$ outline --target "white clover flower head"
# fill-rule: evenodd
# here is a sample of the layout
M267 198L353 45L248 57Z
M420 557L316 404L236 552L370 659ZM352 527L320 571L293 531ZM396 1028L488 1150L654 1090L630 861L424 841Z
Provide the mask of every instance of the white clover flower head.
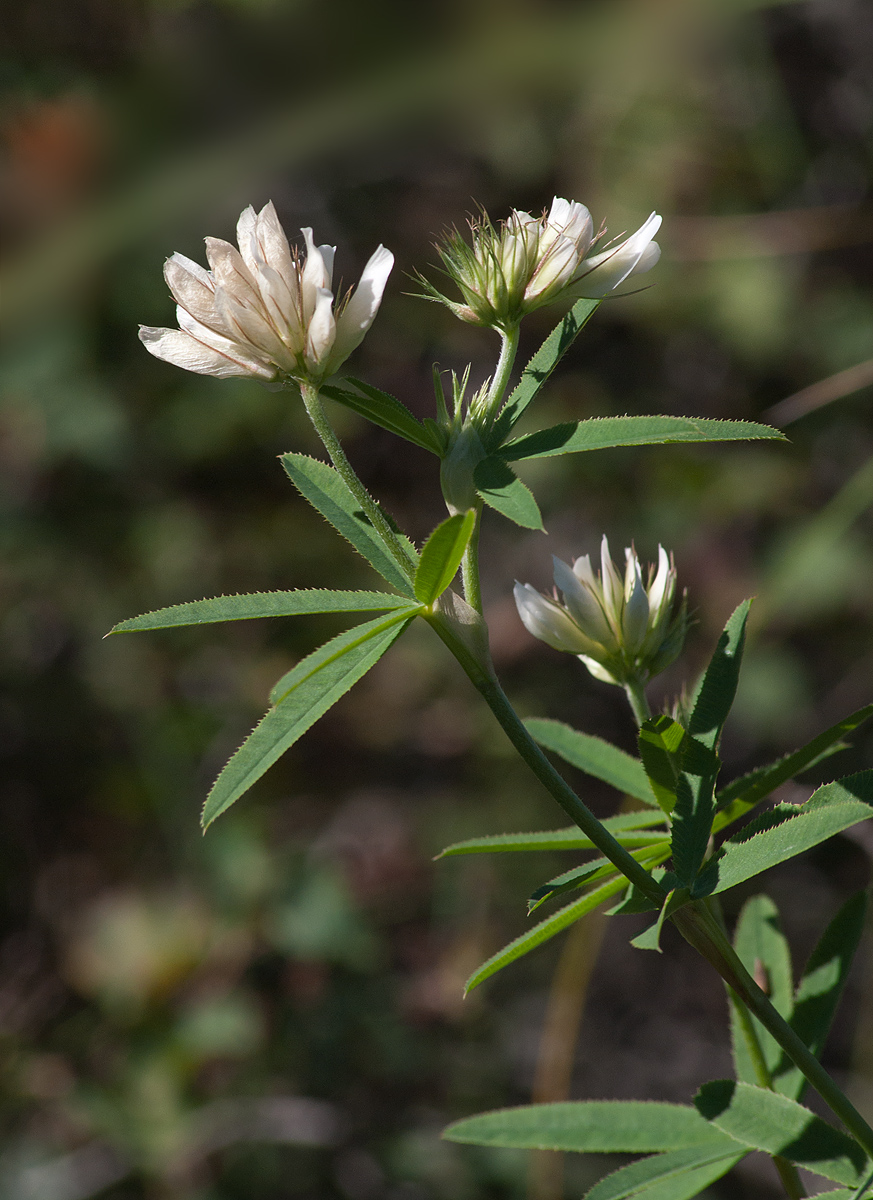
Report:
M514 595L519 614L528 631L555 648L576 654L595 677L613 684L643 683L666 667L681 651L687 628L687 612L685 598L674 614L676 571L671 559L660 545L657 566L650 566L646 583L634 548L625 549L625 571L619 572L612 560L606 536L602 539L600 571L595 576L588 554L574 561L573 567L554 557L555 598L546 597L528 585L516 584Z
M442 302L464 321L505 331L516 326L526 313L559 299L601 298L629 277L652 269L661 253L653 238L662 221L654 212L641 228L628 238L595 254L590 253L603 237L603 230L595 236L592 218L587 208L580 203L554 196L550 209L536 219L528 212L512 209L508 219L495 226L486 215L470 222L471 241L467 242L453 229L437 247L445 272L461 290L462 302L448 298L421 276L425 298Z
M318 382L335 371L362 340L375 317L395 258L381 244L367 262L356 290L335 306L332 278L335 247L315 245L311 228L303 228L305 256L290 246L271 201L257 214L251 205L241 213L237 227L238 250L222 239L206 238L207 269L178 253L165 263L164 275L177 305L178 330L140 326L140 337L150 354L187 370L219 377L254 377L268 384L285 379Z

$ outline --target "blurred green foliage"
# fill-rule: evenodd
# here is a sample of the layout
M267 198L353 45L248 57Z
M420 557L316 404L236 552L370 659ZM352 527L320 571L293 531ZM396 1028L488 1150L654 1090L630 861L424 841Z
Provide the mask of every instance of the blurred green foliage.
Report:
M172 323L160 262L174 249L202 261L201 236L229 236L240 208L272 198L288 230L311 223L352 279L379 240L399 258L384 307L350 368L431 416L430 364L472 369L476 385L493 369L490 337L407 295L406 275L432 261L431 238L481 203L497 218L514 206L539 211L555 193L583 200L616 233L662 211L664 258L642 294L603 304L527 426L591 415L652 412L758 419L784 397L873 356L871 159L873 19L864 0L787 2L671 0L425 0L139 0L37 0L9 11L2 69L0 210L8 235L0 425L3 898L0 986L1 1192L12 1199L473 1200L527 1196L524 1156L472 1152L437 1140L448 1119L529 1097L551 953L544 950L465 1004L460 989L471 968L524 926L524 897L546 875L533 863L428 862L444 843L487 831L561 824L427 630L415 630L203 840L197 830L199 805L217 771L263 710L271 682L341 624L330 617L101 639L117 620L158 606L222 592L305 586L370 587L369 571L286 485L276 455L317 449L300 407L253 384L188 376L146 356L134 325ZM523 533L492 515L482 546L495 657L523 712L562 718L631 748L621 697L525 635L510 601L513 578L547 584L550 552L569 558L595 549L603 532L651 557L659 541L672 548L698 620L686 655L663 680L670 697L705 659L727 615L744 595L760 595L738 706L724 746L733 771L794 745L870 699L873 560L870 513L873 428L870 387L808 414L788 429L793 445L619 450L527 466L551 537ZM721 996L671 945L657 964L608 940L582 1031L574 1094L686 1099L726 1053ZM428 458L337 408L333 414L357 469L403 525L421 539L443 515ZM772 873L792 937L805 947L866 872L863 847L840 841L794 876ZM855 1091L869 1102L873 1080L867 1037L855 1054ZM763 1198L770 1181L745 1175L716 1194ZM568 1166L568 1194L580 1194L598 1173L583 1157ZM523 332L523 356L549 332L550 314L534 314ZM871 762L870 734L841 760L846 771ZM846 1027L830 1053L846 1069L852 1046ZM604 815L615 802L605 790L585 793ZM871 996L854 988L863 1031Z

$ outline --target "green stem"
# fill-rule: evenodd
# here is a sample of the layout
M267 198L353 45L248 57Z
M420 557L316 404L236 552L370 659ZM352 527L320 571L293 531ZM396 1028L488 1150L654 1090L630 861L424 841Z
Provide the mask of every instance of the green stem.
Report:
M324 411L318 388L309 384L301 384L300 388L306 410L314 427L326 449L333 465L392 555L406 577L412 580L415 572L409 557L404 551L391 525L378 504L369 494L349 462L341 445Z
M749 1009L732 987L728 986L727 990L748 1050L759 1086L774 1091L773 1082ZM782 1156L772 1155L773 1161L789 1200L803 1200L806 1194L796 1167Z
M519 327L515 326L505 331L499 331L502 340L501 351L489 391L487 400L488 428L490 429L497 417L501 401L507 388L518 349L519 339Z
M641 727L644 722L651 718L652 713L641 681L637 680L623 685L637 725Z
M481 521L482 503L478 502L476 520L473 532L462 560L462 580L464 595L467 602L478 614L483 612L479 568L479 540Z
M506 734L522 758L569 817L626 878L660 909L666 898L664 890L645 868L613 837L575 793L552 765L524 726L497 680L490 662L475 658L446 619L438 612L427 618L455 655L477 689L486 701Z
M715 919L701 902L693 902L674 913L672 918L683 937L713 965L725 981L777 1042L868 1154L873 1158L873 1130L834 1082L805 1044L778 1012L744 966Z

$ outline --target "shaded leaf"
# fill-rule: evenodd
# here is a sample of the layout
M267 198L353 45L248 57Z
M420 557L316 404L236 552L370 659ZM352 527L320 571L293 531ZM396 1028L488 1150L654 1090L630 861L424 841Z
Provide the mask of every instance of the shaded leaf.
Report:
M238 620L273 617L398 609L416 607L416 603L404 597L385 593L362 591L334 591L323 589L305 589L301 590L231 595L178 604L123 621L114 626L110 633L148 630Z
M642 764L647 775L651 790L660 808L669 816L675 807L681 774L682 753L687 735L681 725L666 715L645 720L639 732L639 745Z
M409 624L410 618L401 614L378 619L344 632L310 655L284 676L274 690L274 705L223 769L210 792L203 809L201 824L207 826L248 790L257 779L360 678L372 667Z
M873 703L863 707L817 736L805 746L764 767L758 769L730 783L717 795L718 811L713 830L718 831L742 816L783 783L817 763L840 745L841 739L873 715Z
M446 847L435 858L462 854L562 850L591 850L597 847L575 826L559 830L528 833L486 835L465 840ZM601 822L624 847L640 847L667 838L667 830L648 831L650 826L659 825L663 819L659 813L637 812L606 819Z
M562 424L521 437L500 447L500 456L509 461L515 461L625 446L761 439L787 440L781 431L759 423L657 415L595 418Z
M443 1137L451 1141L477 1145L593 1153L651 1153L697 1147L731 1146L729 1138L718 1140L707 1120L693 1107L662 1102L613 1100L607 1101L560 1102L511 1108L481 1114L455 1122L444 1131Z
M862 1181L866 1158L864 1151L851 1137L830 1125L799 1104L770 1090L731 1080L717 1080L704 1085L695 1098L696 1109L717 1129L751 1148L777 1155L835 1182L858 1186Z
M347 377L347 381L353 384L361 395L336 385L322 385L320 393L336 401L372 422L432 453L439 453L439 449L430 433L399 400L375 387L351 377Z
M793 979L790 949L782 931L777 907L767 895L758 895L749 899L741 911L735 931L734 944L738 956L746 968L761 985L776 1009L786 1020L790 1019L793 1003ZM758 1080L736 1008L731 1004L731 1025L734 1065L739 1081L757 1084ZM782 1059L782 1049L755 1016L749 1015L771 1077Z
M300 454L286 454L282 456L283 467L299 491L375 569L380 574L393 585L410 596L414 596L411 581L414 568L411 562L408 575L397 562L363 512L357 501L334 468L318 460Z
M474 471L473 478L477 491L484 502L510 520L524 528L543 530L542 517L536 501L530 490L515 474L505 461L495 456L490 456L478 463Z
M706 855L715 814L715 787L720 765L717 752L722 730L735 696L742 658L750 600L739 605L729 619L697 689L688 723L688 741L682 757L682 776L673 817L673 867L681 883L691 887Z
M519 382L507 400L496 423L489 441L490 446L496 447L507 437L525 410L535 397L587 322L599 306L600 300L582 299L577 301L549 335L525 367Z
M534 891L529 902L529 913L533 911L546 901L567 892L615 873L616 869L610 860L605 858L598 858L561 874ZM642 848L631 851L632 857L644 864L660 865L670 854L670 846L668 841L661 839Z
M651 806L655 806L657 802L642 763L617 747L602 739L574 729L564 723L550 719L535 718L525 721L525 727L538 743L582 771L609 784L624 794L632 796Z
M431 534L422 549L414 580L414 588L417 599L423 604L430 605L448 588L458 570L476 524L476 512L471 509L467 513L451 516L442 522Z
M862 890L849 899L830 923L810 956L794 998L794 1009L789 1023L815 1056L820 1057L855 954L864 930L868 894ZM778 1091L794 1099L800 1099L807 1084L805 1077L789 1060L783 1059L781 1069L774 1071L774 1084Z

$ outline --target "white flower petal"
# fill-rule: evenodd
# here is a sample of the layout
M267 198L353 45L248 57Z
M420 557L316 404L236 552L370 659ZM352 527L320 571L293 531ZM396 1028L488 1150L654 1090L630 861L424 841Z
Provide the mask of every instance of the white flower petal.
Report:
M565 562L553 556L553 574L555 584L562 593L567 610L586 635L596 642L608 643L613 641L613 636L600 604L594 595L585 587L576 574Z
M202 267L181 255L175 254L164 263L164 276L175 301L200 321L224 332L229 332L222 323L222 319L216 309L214 284L210 275Z
M272 380L277 372L258 364L235 359L203 343L182 330L165 329L141 326L139 334L140 339L152 355L171 364L192 372L224 378L256 375L263 380Z
M224 240L209 237L205 239L207 256L214 278L216 286L222 286L238 300L250 307L257 308L260 302L255 281L239 251Z
M319 288L317 294L314 313L308 324L305 351L305 358L310 370L320 372L324 370L327 357L334 343L336 331L336 324L332 309L334 297L328 288Z
M515 583L514 596L519 615L523 623L531 634L556 649L577 654L583 653L592 649L591 643L577 627L568 615L560 606L549 600L528 584Z
M638 562L633 555L628 561L633 563L634 569L632 590L626 601L622 617L622 630L626 654L633 656L642 645L647 632L649 616L649 601L642 580Z
M272 378L276 373L275 366L271 364L268 356L257 348L244 343L237 338L228 338L199 322L179 306L177 313L180 329L199 342L236 362L240 363L260 376L266 370Z
M341 312L336 323L336 340L330 358L330 369L335 371L354 349L359 345L373 321L379 309L387 281L394 264L394 254L381 244L367 262L357 288Z
M659 215L652 213L645 223L633 234L621 244L584 260L573 287L574 294L598 299L611 291L637 270L642 260L647 260L643 270L647 270L654 266L660 254L660 249L648 251L649 246L663 220Z
M296 296L298 287L297 272L287 238L271 201L261 211L257 216L256 238L262 262L278 273L291 293Z
M242 257L249 271L253 273L257 264L256 243L256 233L258 217L252 205L248 205L240 215L236 230L238 246Z

